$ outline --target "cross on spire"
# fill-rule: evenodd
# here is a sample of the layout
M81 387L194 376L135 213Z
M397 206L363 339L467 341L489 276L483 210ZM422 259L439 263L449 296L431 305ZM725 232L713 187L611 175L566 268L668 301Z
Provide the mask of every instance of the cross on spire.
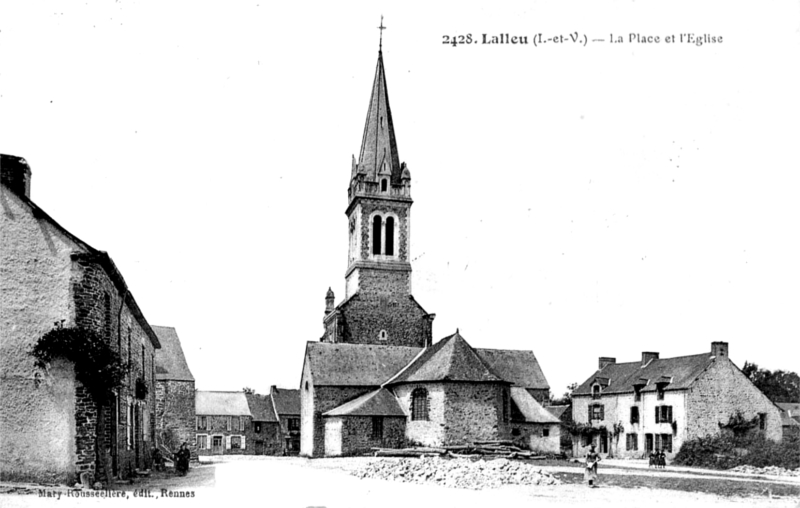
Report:
M383 15L381 15L381 22L379 27L378 28L380 31L380 35L379 50L382 50L382 32L388 27L383 26Z

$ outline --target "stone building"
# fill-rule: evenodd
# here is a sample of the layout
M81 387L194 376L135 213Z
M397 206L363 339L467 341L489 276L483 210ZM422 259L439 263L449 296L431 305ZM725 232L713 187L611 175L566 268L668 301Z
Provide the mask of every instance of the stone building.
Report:
M409 443L436 445L486 439L514 438L531 448L558 451L558 420L540 406L550 389L533 352L472 348L458 332L433 345L432 325L435 315L424 310L411 293L410 231L411 177L409 168L400 161L389 102L382 54L380 50L358 162L353 157L348 194L349 249L345 299L337 305L330 288L325 298L324 334L319 342L308 342L301 381L301 454L307 456L352 454L377 446L397 447Z
M279 419L275 411L270 395L262 395L254 393L245 393L252 418L252 453L255 455L284 455L285 442Z
M297 455L300 451L300 395L299 390L279 388L275 386L271 386L269 398L279 424L281 447L282 455Z
M127 478L135 470L148 468L155 435L155 351L161 346L158 337L145 318L125 280L107 253L95 249L66 230L30 199L31 170L24 159L0 154L0 221L0 337L0 477L6 479L73 483L82 472L87 479L106 483L117 477ZM93 331L106 341L127 366L122 386L115 390L112 400L99 402L76 378L73 362L55 360L45 369L38 369L28 351L44 335L57 326Z
M194 448L195 436L195 381L187 362L176 329L172 327L153 326L162 348L156 351L156 434L158 442L173 452L177 451L181 443L188 442L193 455L197 454Z
M728 342L712 342L710 352L695 355L662 359L657 352L643 352L639 362L616 363L615 358L600 357L598 370L572 392L573 421L586 427L580 438L573 439L574 455L584 456L590 444L594 444L601 455L611 453L616 457L642 457L654 450L664 450L668 458L672 458L686 440L719 433L736 413L740 413L746 420L756 422L756 429L770 439L780 440L782 435L780 410L753 384L729 358Z
M195 411L196 417L195 444L198 455L254 455L255 451L253 443L256 439L254 433L253 416L245 393L241 391L236 392L224 391L204 391L196 390L195 395Z

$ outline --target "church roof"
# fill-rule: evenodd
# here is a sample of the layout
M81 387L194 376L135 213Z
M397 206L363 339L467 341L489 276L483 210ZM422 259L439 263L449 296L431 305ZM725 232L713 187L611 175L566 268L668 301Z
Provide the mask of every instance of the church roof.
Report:
M252 416L245 393L241 391L236 392L220 391L198 391L195 392L195 411L197 415L216 416Z
M254 421L271 422L278 422L271 399L268 395L263 395L252 393L245 393L247 402Z
M443 339L427 349L410 365L388 382L392 384L418 382L442 381L505 382L502 378L492 371L480 358L474 349L457 333Z
M548 411L535 400L525 388L513 386L510 388L511 394L511 399L518 409L525 422L538 423L560 423L559 419Z
M151 326L158 338L162 348L156 350L155 354L156 362L156 376L158 380L195 381L184 355L180 341L175 328L171 327Z
M642 385L641 391L646 392L656 391L658 383L666 383L666 389L684 389L689 387L701 373L705 371L714 361L714 357L709 353L702 354L652 360L643 367L640 361L624 363L615 363L607 364L601 369L593 374L574 391L572 395L591 395L591 387L596 379L601 380L604 386L603 394L634 392L634 385Z
M336 343L308 342L306 352L306 357L314 384L318 386L380 386L404 367L421 352L422 348L394 346Z
M379 51L377 66L363 135L358 167L358 171L366 173L373 179L384 167L391 175L392 182L399 184L401 176L401 169L389 101L382 52Z
M475 349L477 354L489 368L504 380L518 386L539 389L549 389L549 385L533 351L525 350Z
M323 416L396 416L405 417L406 415L400 406L395 396L390 393L387 389L382 388L363 395L323 414Z
M300 415L300 391L297 389L272 388L270 395L276 411L278 415Z

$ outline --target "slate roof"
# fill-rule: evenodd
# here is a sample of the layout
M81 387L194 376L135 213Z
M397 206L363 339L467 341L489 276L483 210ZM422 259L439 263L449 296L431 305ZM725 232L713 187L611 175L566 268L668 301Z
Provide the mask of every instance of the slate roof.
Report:
M525 388L512 386L510 389L511 394L511 398L514 403L526 422L535 423L560 423L560 420L548 411L535 400Z
M404 367L421 352L422 348L395 346L311 342L307 342L305 361L309 363L309 367L314 384L318 386L380 386Z
M268 395L252 394L247 393L245 394L250 412L254 421L271 422L277 422L277 420L271 398Z
M799 422L794 418L790 416L786 413L781 413L781 416L782 426L787 427L800 427L800 422Z
M196 414L209 416L213 415L222 416L252 416L245 393L240 391L236 392L220 391L198 391L195 392L195 404Z
M273 388L270 394L275 410L278 415L300 415L300 393L299 389L291 389Z
M578 395L589 395L595 378L608 378L608 385L602 390L602 394L615 393L628 393L634 391L633 385L638 383L640 379L647 380L647 384L642 387L643 392L656 391L658 381L671 379L670 383L666 385L665 390L687 389L696 378L714 362L714 357L709 353L702 354L653 360L643 367L640 361L635 362L608 364L588 378L573 392L573 396Z
M505 382L502 378L492 371L481 359L473 348L457 332L452 335L441 340L427 349L406 368L396 376L391 379L387 384L441 381L492 382Z
M184 355L180 341L175 328L171 327L151 326L161 343L161 348L156 350L155 354L156 362L156 376L158 380L195 381Z
M379 51L378 60L368 112L363 135L358 167L358 171L366 173L373 177L379 172L385 162L393 183L400 183L401 169L391 111L389 105L388 92L383 61L382 52Z
M559 419L561 419L562 415L572 406L568 405L557 405L555 406L545 406L545 409L551 413L554 416Z
M395 396L385 388L381 388L363 395L323 414L323 416L394 416L405 417L406 415L400 406Z
M476 349L477 354L491 370L504 380L517 386L540 389L549 389L549 385L535 356L533 351L523 350Z

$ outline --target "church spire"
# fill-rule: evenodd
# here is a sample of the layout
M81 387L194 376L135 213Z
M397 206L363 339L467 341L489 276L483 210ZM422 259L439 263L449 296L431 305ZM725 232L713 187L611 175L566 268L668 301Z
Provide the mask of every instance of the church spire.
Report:
M399 160L397 145L389 102L382 52L379 48L378 60L362 142L358 166L358 172L366 174L369 180L376 180L379 174L386 174L391 175L391 182L398 186L401 182L402 170Z

